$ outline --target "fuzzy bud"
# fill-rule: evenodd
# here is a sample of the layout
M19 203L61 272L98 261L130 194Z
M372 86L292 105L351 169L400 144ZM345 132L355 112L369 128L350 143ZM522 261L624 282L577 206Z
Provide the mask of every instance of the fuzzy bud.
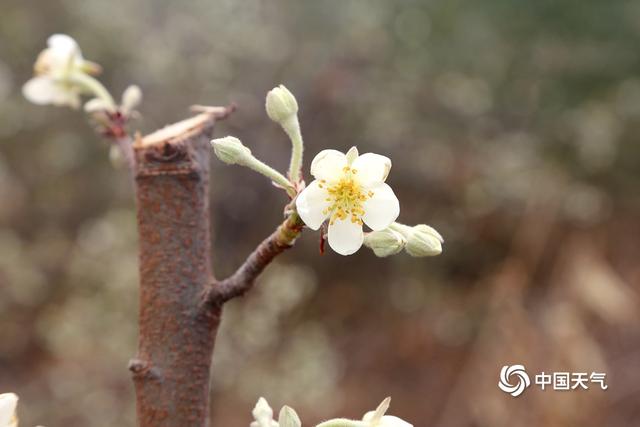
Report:
M132 111L141 103L142 99L142 92L140 88L136 85L130 85L124 90L122 97L121 107L123 111L128 114Z
M405 246L407 242L401 234L388 228L383 230L370 232L365 237L364 244L368 247L373 250L374 254L379 257L385 257L399 253Z
M301 427L301 421L299 417L295 411L291 407L284 405L280 412L278 421L279 427Z
M270 119L277 123L281 124L297 114L298 110L298 105L294 95L283 85L281 85L268 92L265 105L267 113Z
M211 141L216 156L222 161L228 164L236 164L245 165L252 156L251 151L248 147L244 146L240 140L231 136L227 136L227 137L215 139Z
M108 103L104 99L98 98L93 98L85 103L84 108L85 112L91 114L103 111L108 111L110 107Z
M251 423L250 427L274 427L278 425L273 419L273 411L264 397L260 397L253 410L252 409L252 414L255 420L255 421Z
M420 224L411 228L411 232L407 235L407 243L405 249L412 256L417 257L432 256L439 255L442 251L442 244L444 241L441 235L433 228L424 224Z

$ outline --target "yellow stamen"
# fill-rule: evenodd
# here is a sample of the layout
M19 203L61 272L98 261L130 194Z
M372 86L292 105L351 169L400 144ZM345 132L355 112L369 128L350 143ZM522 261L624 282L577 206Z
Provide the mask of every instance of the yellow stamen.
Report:
M344 220L349 218L352 223L361 225L363 224L362 217L364 215L363 202L372 197L374 193L371 191L366 192L360 185L358 181L354 179L353 174L358 172L354 169L346 166L342 169L345 172L342 178L334 184L327 185L326 190L329 196L325 200L331 203L329 207L322 212L325 214L330 214L330 224L334 224L336 220ZM320 180L324 183L326 181Z

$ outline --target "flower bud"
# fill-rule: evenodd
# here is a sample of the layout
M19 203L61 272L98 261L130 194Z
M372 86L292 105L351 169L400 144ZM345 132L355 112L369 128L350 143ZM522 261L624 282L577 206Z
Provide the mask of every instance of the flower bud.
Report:
M444 240L440 233L433 228L425 224L418 224L413 227L415 231L416 230L423 233L427 233L432 235L437 238L440 242L440 243L444 243Z
M104 99L98 98L93 98L85 103L84 108L85 112L90 113L90 114L99 112L104 111L108 111L110 106Z
M260 397L252 412L255 422L251 422L251 427L270 427L275 424L276 424L273 420L273 411L264 397Z
M281 85L268 92L265 105L267 114L271 120L281 124L297 114L298 110L298 105L294 95L283 85Z
M251 151L248 147L244 146L240 140L231 136L227 136L227 137L215 139L211 141L216 156L222 161L228 164L238 164L242 165L246 164L247 160L252 156Z
M406 242L403 236L399 233L388 228L383 230L370 232L365 237L364 244L373 250L374 254L379 257L385 257L399 253L405 246Z
M279 427L301 427L301 421L299 417L295 411L291 407L284 405L280 412L278 421Z
M132 111L141 103L142 99L142 92L140 88L136 85L130 85L124 90L122 97L121 107L124 113L128 114Z
M433 228L424 224L420 224L411 228L411 232L407 235L407 243L405 249L411 256L418 257L439 255L442 251L442 244L444 241L441 235Z

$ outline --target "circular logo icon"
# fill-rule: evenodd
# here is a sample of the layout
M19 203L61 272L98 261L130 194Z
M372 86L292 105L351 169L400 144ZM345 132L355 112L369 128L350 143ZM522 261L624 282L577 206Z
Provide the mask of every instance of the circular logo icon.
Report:
M498 386L503 392L511 394L514 397L521 395L527 387L531 385L530 379L523 365L504 365L501 370Z

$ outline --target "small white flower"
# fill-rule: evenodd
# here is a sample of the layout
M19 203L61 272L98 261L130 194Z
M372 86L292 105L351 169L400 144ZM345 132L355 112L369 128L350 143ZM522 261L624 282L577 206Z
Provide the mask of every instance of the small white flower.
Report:
M378 407L375 411L371 411L365 414L363 418L363 421L367 427L413 427L413 425L395 416L385 415L385 414L389 407L391 399L388 396Z
M17 427L17 418L16 411L18 400L18 396L13 393L4 393L0 395L0 427Z
M381 155L369 153L358 156L357 148L353 147L346 155L336 150L322 150L314 159L311 166L311 174L315 179L298 196L296 202L297 210L301 218L310 229L317 230L325 220L329 219L328 242L332 249L341 255L351 255L362 246L364 235L362 228L363 223L375 231L383 230L393 223L399 215L399 201L391 188L385 182L391 167L390 159Z
M316 427L413 427L413 425L395 416L385 415L385 414L389 407L391 399L388 396L378 407L375 411L371 411L366 413L361 421L353 420L342 418L327 420L317 425Z
M70 81L71 75L79 73L96 73L100 70L97 64L84 60L78 45L74 39L64 34L54 34L48 38L48 47L39 54L34 67L35 76L23 86L23 94L31 102L42 105L49 104L78 108L80 104L80 96L82 89L76 84Z

